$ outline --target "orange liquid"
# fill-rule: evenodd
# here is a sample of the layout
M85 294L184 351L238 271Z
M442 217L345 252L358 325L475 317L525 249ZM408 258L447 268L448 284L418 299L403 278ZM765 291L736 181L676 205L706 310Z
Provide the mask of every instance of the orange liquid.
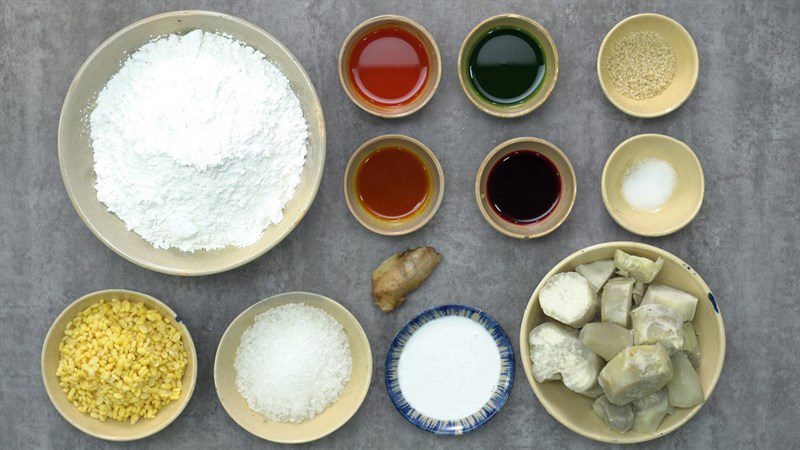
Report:
M356 174L355 185L357 195L362 206L373 215L382 220L397 220L409 217L422 209L428 201L431 183L429 171L420 157L408 149L400 147L383 147L370 154L360 165Z
M412 102L422 91L428 77L428 56L420 40L407 31L393 27L377 29L369 33L355 44L349 60L349 68L351 81L362 97L375 104L386 106L400 106Z

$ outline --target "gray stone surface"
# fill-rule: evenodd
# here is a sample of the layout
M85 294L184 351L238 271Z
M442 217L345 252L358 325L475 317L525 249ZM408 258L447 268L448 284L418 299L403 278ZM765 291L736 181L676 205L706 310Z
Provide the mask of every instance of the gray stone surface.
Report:
M446 302L459 302L483 308L500 321L516 345L523 308L540 278L560 259L584 246L611 240L642 241L662 247L691 263L716 292L727 330L727 358L721 380L705 407L683 428L648 445L653 447L782 448L798 446L800 333L797 288L800 221L800 60L800 2L523 1L503 2L198 2L182 1L54 2L1 0L0 5L0 150L2 161L0 285L0 448L250 448L271 446L237 427L223 410L213 389L212 366L216 345L229 322L247 306L270 295L291 290L310 290L339 300L361 320L372 344L375 367L370 393L357 415L339 431L311 446L317 448L591 447L594 443L573 433L550 417L535 398L520 367L511 397L503 411L484 427L462 438L439 438L416 429L395 412L385 392L382 364L390 341L402 324L423 309ZM89 232L72 209L60 179L56 150L56 131L61 103L75 71L95 47L123 26L155 13L191 7L217 10L247 19L280 39L305 66L319 93L328 121L328 157L321 189L307 217L283 243L253 263L221 275L187 279L148 272L116 256ZM197 346L199 361L198 387L185 413L166 430L133 445L110 444L88 437L66 423L50 404L40 380L39 351L50 322L75 298L104 287L140 290L167 301L187 322ZM619 228L604 210L599 187L602 165L613 148L627 137L644 132L664 133L685 141L698 154L706 174L706 200L697 218L686 229L661 239L642 239ZM633 13L661 12L680 21L695 38L702 61L698 87L685 105L666 117L644 121L623 115L604 98L597 81L594 59L603 36L616 22ZM343 38L362 20L383 13L398 13L416 19L433 33L441 50L444 70L441 86L430 104L410 118L391 121L372 117L353 106L339 86L335 63ZM541 22L553 34L562 60L555 93L539 111L518 120L498 120L477 111L460 91L455 62L461 41L476 22L500 12L518 12ZM474 175L484 155L500 141L523 135L539 136L557 144L571 157L579 180L578 200L568 221L553 235L527 243L503 237L487 225L476 208L473 191ZM445 199L435 219L421 231L399 239L378 236L361 227L346 209L341 186L345 164L352 151L365 140L384 133L406 133L427 143L439 157L447 178ZM429 281L399 311L384 315L369 303L369 273L385 256L404 247L434 244L446 259Z

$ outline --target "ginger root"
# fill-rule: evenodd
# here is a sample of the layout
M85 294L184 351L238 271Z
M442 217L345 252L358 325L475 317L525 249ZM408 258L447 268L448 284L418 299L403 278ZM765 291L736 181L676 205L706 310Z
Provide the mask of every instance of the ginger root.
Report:
M406 300L406 295L419 287L428 277L441 261L441 255L432 247L422 247L414 249L410 249L401 253L394 254L387 259L376 269L372 273L372 290L373 302L384 312L392 311Z

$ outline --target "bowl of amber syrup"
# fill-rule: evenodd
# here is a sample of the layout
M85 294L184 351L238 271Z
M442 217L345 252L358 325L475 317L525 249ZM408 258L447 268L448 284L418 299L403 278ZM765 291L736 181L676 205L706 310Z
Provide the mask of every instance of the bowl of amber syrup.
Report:
M419 24L403 16L391 15L381 15L367 20L356 27L345 40L340 52L338 65L340 81L345 92L356 105L368 113L384 118L397 118L407 116L419 110L430 100L438 86L441 76L441 57L437 46L431 34Z
M407 136L392 134L377 137L363 144L353 153L346 168L344 181L345 197L349 209L356 219L367 229L382 235L404 235L421 228L433 218L442 200L444 189L444 175L440 164L432 151L420 141Z
M552 232L566 220L574 204L577 190L577 184L573 167L566 155L555 145L545 140L532 137L522 137L506 141L494 148L485 158L478 171L475 187L476 200L480 211L489 224L498 231L508 236L523 239L542 237Z

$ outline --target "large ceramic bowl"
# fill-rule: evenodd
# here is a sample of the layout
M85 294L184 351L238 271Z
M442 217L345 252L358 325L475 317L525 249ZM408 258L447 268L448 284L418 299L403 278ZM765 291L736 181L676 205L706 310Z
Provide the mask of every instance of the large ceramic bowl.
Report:
M545 283L557 273L573 270L577 265L613 257L614 251L618 249L634 255L655 259L661 256L666 262L654 281L686 291L699 298L693 325L697 334L701 355L698 373L706 400L710 397L721 374L725 353L725 336L723 323L716 299L707 285L694 269L677 257L659 248L634 242L607 242L582 249L564 259L545 275L531 296L523 317L520 333L520 355L526 375L538 399L551 416L570 429L586 437L599 441L613 443L634 443L648 441L672 432L687 422L701 409L702 404L691 408L677 408L674 414L666 416L654 434L646 434L630 431L623 435L610 430L592 410L593 400L568 390L561 382L555 381L540 383L535 380L531 371L530 345L528 337L532 329L547 320L541 309L538 296Z
M132 24L113 35L92 53L77 73L67 93L62 109L58 132L58 152L63 181L70 199L78 214L91 231L107 246L122 257L142 267L164 273L178 275L202 275L226 271L251 261L274 247L294 229L310 207L320 183L325 159L325 130L322 110L313 85L302 67L292 54L276 39L252 24L228 15L203 11L180 11L153 16ZM93 155L86 117L93 110L97 95L129 55L155 37L170 34L183 34L196 29L226 33L262 52L284 72L298 96L309 127L308 152L300 183L293 197L284 208L284 219L278 224L267 228L256 243L243 248L231 247L212 251L182 252L176 249L157 249L133 232L128 230L122 221L97 200L94 184Z
M114 441L129 441L141 439L156 433L171 424L181 413L188 403L193 393L197 376L197 358L193 341L185 324L175 312L162 302L148 295L126 290L115 289L93 292L80 298L71 304L57 317L46 336L41 355L41 372L46 392L58 412L71 424L86 434L102 439ZM116 299L146 304L147 308L159 311L181 334L188 361L183 377L180 397L160 410L153 419L141 419L134 424L111 419L100 421L80 412L70 401L60 386L56 373L60 360L59 347L67 326L81 311L102 300Z
M419 428L438 435L461 435L482 426L501 410L507 400L513 386L515 371L515 362L514 351L506 333L496 320L479 309L462 305L443 305L423 311L403 326L394 339L389 349L385 365L385 383L390 398L397 411L408 421ZM471 415L455 420L441 420L430 417L417 410L406 400L400 387L399 370L399 362L405 346L414 333L424 325L436 319L448 316L467 317L486 329L494 340L500 355L500 375L493 393L483 407Z
M214 363L214 381L217 394L225 410L236 423L254 435L273 442L297 444L317 440L333 432L345 424L357 411L365 398L369 388L372 375L372 358L370 346L366 334L356 318L343 306L332 299L316 294L304 292L288 292L259 301L244 311L232 321L220 340ZM341 396L321 413L311 419L298 423L283 423L273 422L250 409L247 402L237 389L234 363L242 335L254 322L256 316L268 310L289 303L301 303L324 310L341 324L349 340L352 362L351 378L346 385Z

